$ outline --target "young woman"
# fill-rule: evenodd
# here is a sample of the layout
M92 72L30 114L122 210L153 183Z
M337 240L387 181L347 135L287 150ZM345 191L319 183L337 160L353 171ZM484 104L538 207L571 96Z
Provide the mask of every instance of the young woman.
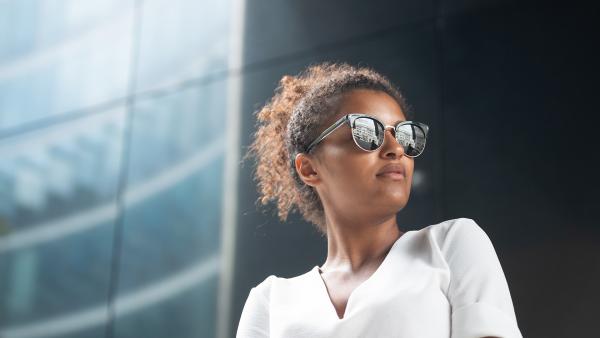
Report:
M284 278L271 275L249 291L237 330L237 338L278 337L292 338L341 337L370 337L469 338L490 337L521 338L507 282L490 239L474 220L467 218L452 219L414 231L401 231L396 222L396 214L406 206L410 194L415 158L424 152L429 126L412 120L403 97L390 81L370 68L358 68L346 64L322 63L310 67L297 76L283 76L274 96L257 114L260 124L249 153L258 157L256 175L263 204L276 199L280 218L285 221L289 212L295 208L327 238L328 252L325 262L296 277Z

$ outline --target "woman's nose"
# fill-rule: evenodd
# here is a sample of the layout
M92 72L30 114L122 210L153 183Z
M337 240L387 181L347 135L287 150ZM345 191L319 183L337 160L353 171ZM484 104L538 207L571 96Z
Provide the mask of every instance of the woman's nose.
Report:
M394 127L390 126L389 126L385 128L384 137L384 146L386 146L386 154L393 149L400 156L404 155L404 149L400 143L396 140L396 136L395 135L396 131ZM389 133L391 137L387 138L387 130L390 129L390 133Z

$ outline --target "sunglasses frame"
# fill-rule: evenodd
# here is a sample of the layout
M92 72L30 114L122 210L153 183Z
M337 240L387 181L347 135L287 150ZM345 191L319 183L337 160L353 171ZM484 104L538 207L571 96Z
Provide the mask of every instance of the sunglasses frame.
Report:
M424 131L425 139L426 144L429 129L428 125L420 122L412 121L401 121L396 126L386 125L375 117L367 114L357 113L349 113L339 119L326 129L312 142L311 142L307 148L306 153L309 153L316 145L340 126L347 123L351 128L357 118L364 117L372 119L384 126L384 135L388 128L394 128L394 136L396 140L397 128L403 125L414 125ZM376 149L370 150L366 150L359 146L354 136L354 133L351 132L352 138L357 147L362 150L368 152L372 152L377 150L383 145L383 141ZM416 156L411 156L405 153L406 157L415 158L421 155L425 148Z

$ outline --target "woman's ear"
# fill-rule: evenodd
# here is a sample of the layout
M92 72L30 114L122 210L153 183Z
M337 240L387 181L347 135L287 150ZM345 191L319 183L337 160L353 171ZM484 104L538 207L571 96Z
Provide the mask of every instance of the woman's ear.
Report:
M295 160L295 167L298 174L301 180L308 185L313 187L317 185L320 181L320 176L318 175L316 166L317 164L315 159L303 153L297 153Z

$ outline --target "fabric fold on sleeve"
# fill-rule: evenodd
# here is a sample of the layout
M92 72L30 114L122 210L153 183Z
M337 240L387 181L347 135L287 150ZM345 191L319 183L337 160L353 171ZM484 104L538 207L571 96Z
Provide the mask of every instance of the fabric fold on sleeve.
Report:
M447 262L451 276L447 294L453 309L452 318L452 338L479 338L487 336L505 338L522 338L517 322L510 292L506 278L492 242L485 232L473 219L461 218L451 224L441 249Z
M451 336L454 338L479 338L484 337L515 338L522 338L522 334L517 327L513 318L507 316L505 312L491 305L482 302L478 302L453 310L452 319L452 332Z

